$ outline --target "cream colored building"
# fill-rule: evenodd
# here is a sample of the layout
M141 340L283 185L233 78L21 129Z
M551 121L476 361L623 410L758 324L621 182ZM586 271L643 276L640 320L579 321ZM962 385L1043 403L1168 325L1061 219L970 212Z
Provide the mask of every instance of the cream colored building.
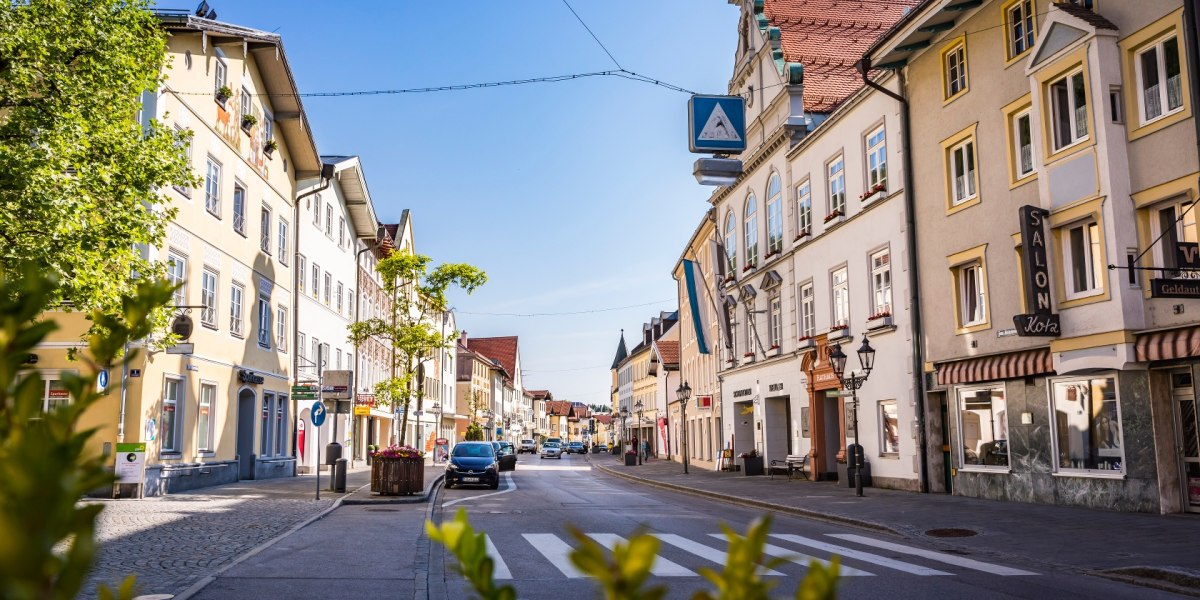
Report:
M717 377L720 342L718 327L715 273L720 259L716 250L714 211L710 209L700 221L673 273L678 285L679 327L679 376L692 389L692 396L686 409L687 426L680 425L684 412L672 390L668 388L668 418L671 425L673 440L681 440L686 433L689 464L701 468L714 469L718 467L720 451L724 446L721 433L721 389ZM672 460L680 460L684 444L672 441Z

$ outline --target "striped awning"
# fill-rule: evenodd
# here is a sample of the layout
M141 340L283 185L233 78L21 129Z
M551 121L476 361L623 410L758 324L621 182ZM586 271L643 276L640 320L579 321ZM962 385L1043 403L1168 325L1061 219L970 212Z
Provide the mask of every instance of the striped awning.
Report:
M1200 356L1200 326L1158 331L1138 335L1135 342L1135 357L1138 362L1169 360L1181 358Z
M937 377L939 385L945 385L1017 378L1049 373L1053 371L1053 364L1049 347L1031 350L969 359L937 364Z

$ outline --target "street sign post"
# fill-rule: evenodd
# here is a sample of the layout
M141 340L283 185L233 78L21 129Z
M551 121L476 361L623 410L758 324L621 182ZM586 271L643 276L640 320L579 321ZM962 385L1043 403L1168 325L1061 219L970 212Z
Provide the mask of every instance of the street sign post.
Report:
M745 101L741 96L695 95L689 99L689 150L694 153L738 153L746 149L745 118Z
M317 454L319 454L321 434L321 426L325 422L326 414L326 410L323 402L319 400L314 402L310 410L310 419L316 431L316 442ZM320 500L320 462L316 455L314 457L316 488L316 499Z
M292 396L294 400L317 400L319 393L319 386L314 383L303 383L292 386L291 390Z

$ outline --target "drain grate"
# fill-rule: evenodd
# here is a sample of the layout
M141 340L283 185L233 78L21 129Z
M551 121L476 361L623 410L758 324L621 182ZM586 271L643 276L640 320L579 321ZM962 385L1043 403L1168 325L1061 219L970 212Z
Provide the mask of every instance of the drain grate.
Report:
M932 537L945 538L956 538L976 536L979 533L975 531L963 528L940 528L925 531L925 535Z

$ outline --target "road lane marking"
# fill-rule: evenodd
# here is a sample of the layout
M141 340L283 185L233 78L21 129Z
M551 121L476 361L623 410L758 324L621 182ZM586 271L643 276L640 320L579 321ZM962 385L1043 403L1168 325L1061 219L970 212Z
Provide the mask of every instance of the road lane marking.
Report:
M678 564L664 558L660 555L657 555L651 571L653 575L665 577L696 576L696 573ZM592 538L601 545L612 550L617 543L626 543L625 539L615 534L597 533L588 533L587 535Z
M966 558L875 539L855 534L827 534L828 536L861 544L903 553L966 568L1003 576L1039 575L1039 573L1027 571Z
M512 478L512 473L505 473L505 481L508 483L506 489L500 491L474 496L469 496L460 498L442 503L442 507L448 507L461 502L489 497L512 492L518 488Z
M901 571L920 576L949 576L951 573L900 561L869 553L848 548L793 534L770 534L771 537L814 548L849 558L860 560L876 565Z
M586 577L583 573L574 567L569 558L572 547L560 539L554 534L528 534L522 534L526 540L566 577L571 578L577 578Z
M512 574L489 536L485 535L486 547L487 555L493 560L494 564L493 577L496 579L512 579Z
M807 568L808 568L813 560L827 567L830 565L830 561L815 557L778 546L770 544L764 544L764 553L772 557L785 559ZM874 576L875 574L870 572L858 569L843 564L840 565L839 574L846 577L861 576ZM724 538L724 534L711 534L713 537Z
M726 552L699 543L675 534L656 534L652 534L661 541L700 557L722 565L726 563L728 556ZM760 571L760 575L769 576L785 576L785 574L774 570L763 567Z

